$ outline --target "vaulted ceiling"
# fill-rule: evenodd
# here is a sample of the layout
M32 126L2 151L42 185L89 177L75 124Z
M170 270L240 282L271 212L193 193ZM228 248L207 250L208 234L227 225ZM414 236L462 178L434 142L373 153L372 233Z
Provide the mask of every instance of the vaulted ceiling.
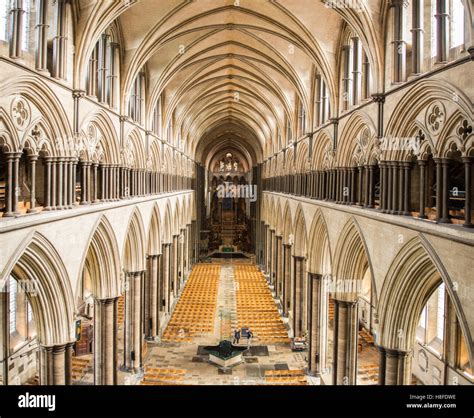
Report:
M324 2L315 0L141 0L137 1L91 0L79 0L80 16L78 29L82 45L78 45L76 86L81 86L85 79L85 64L95 41L111 22L118 18L122 32L124 53L121 72L122 94L121 110L125 109L127 95L138 72L145 68L148 74L147 103L147 117L149 121L158 97L163 97L163 117L166 124L174 114L174 129L178 129L189 153L202 162L210 162L215 154L227 149L246 157L249 167L262 160L269 147L285 129L285 118L295 125L297 101L301 102L307 109L312 109L315 71L322 74L333 96L338 95L338 53L342 29L347 23L369 48L372 68L380 68L381 57L376 53L383 39L380 16L387 1L371 0L365 1L361 10L346 8L329 8ZM308 114L309 126L312 127L312 115Z

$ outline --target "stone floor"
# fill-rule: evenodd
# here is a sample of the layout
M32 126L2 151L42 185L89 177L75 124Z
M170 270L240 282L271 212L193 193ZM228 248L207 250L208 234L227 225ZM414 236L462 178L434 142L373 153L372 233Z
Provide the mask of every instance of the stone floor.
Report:
M223 339L232 339L233 331L237 325L236 299L235 295L236 291L233 262L223 261L221 268L214 332L211 334L201 335L192 342L151 344L149 348L149 353L144 364L149 367L175 368L184 369L186 372L183 379L178 383L196 385L236 385L265 384L264 373L268 370L303 370L306 364L305 353L293 353L288 344L251 347L250 352L244 354L244 362L225 372L208 362L208 355L203 352L202 347L209 345L216 345ZM244 338L239 344L244 346L248 343Z
M236 288L234 277L234 265L238 263L250 263L243 260L220 260L221 268L215 316L214 329L212 333L197 336L190 342L168 342L148 343L148 349L144 362L145 370L152 368L171 373L180 373L178 378L168 380L167 384L202 385L266 385L265 372L271 370L302 370L306 368L307 362L307 352L296 353L291 351L289 344L262 345L252 346L249 351L244 354L244 362L225 372L208 362L208 355L204 352L203 347L209 345L216 345L223 339L232 339L233 331L237 325ZM378 363L378 356L374 347L364 344L358 354L358 375L357 384L375 384L373 365ZM118 384L132 385L143 384L144 372L135 375L118 371ZM92 365L81 378L73 384L93 385L93 369ZM119 328L118 358L121 363L123 355L123 324ZM328 365L331 361L332 333L329 331ZM320 384L319 379L306 377L307 384ZM326 384L331 384L331 378L329 374L324 380ZM248 343L243 338L240 343L244 346Z

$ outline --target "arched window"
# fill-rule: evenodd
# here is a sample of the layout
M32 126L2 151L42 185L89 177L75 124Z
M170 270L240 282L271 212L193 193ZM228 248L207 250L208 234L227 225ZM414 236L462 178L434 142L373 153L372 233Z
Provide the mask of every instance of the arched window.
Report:
M22 287L13 276L10 276L8 283L9 313L10 351L13 352L26 341L30 340L36 336L36 331L33 319L32 310L27 298L25 290Z
M3 41L7 41L8 39L8 28L9 6L9 0L0 0L0 40Z
M136 122L143 124L143 119L145 96L145 73L142 71L140 71L136 78L134 82L130 93L128 111L128 116Z
M292 140L292 129L290 120L288 116L286 115L285 115L286 133L286 140L288 145Z
M464 45L465 23L465 17L464 8L462 0L452 0L451 7L451 48L458 47Z
M315 112L315 126L319 126L325 123L329 120L330 116L330 109L329 94L326 83L322 75L318 74L316 77Z
M17 306L16 302L17 298L17 282L12 278L10 278L9 285L9 310L10 314L9 319L9 326L10 334L13 335L16 331L17 327L16 318L16 312Z
M451 59L457 59L456 52L452 53L451 49L460 47L464 45L465 25L465 12L462 0L433 0L431 5L432 21L432 57L436 57L436 62L445 62Z
M87 95L94 96L102 103L106 103L112 108L117 109L118 103L120 76L119 72L120 52L119 45L117 41L116 27L112 26L101 35L89 59L87 74Z
M31 3L30 5L30 0L23 0L23 22L21 30L22 36L22 50L26 52L29 48L30 42L30 20L31 16L30 9Z
M417 335L418 340L432 349L439 354L443 354L443 348L445 320L445 286L443 282L429 299L422 312L418 328Z
M346 40L342 47L341 65L342 71L342 106L343 110L349 110L351 106L356 106L360 104L362 100L371 98L371 71L368 57L358 36L350 33L346 33Z
M300 136L304 135L305 134L306 126L306 111L304 107L303 103L300 103L298 112L299 122L299 130Z
M157 101L155 107L153 117L152 126L152 130L157 136L161 137L162 129L162 107L161 96L160 96Z

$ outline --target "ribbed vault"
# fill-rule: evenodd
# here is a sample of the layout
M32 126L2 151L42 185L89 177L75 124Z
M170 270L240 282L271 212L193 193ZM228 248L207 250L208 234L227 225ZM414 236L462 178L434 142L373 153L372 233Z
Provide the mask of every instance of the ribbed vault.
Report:
M147 71L149 83L146 100L146 120L152 120L157 103L161 103L160 113L163 139L171 142L179 138L179 146L187 153L208 166L223 147L216 142L226 143L230 149L245 156L250 167L281 147L281 136L291 127L293 137L300 137L314 128L313 116L308 110L303 128L298 126L300 108L311 109L314 98L315 75L319 74L328 86L330 107L337 108L340 40L348 28L360 38L369 54L368 59L377 76L382 74L380 48L383 42L383 22L378 18L387 1L365 1L362 10L355 11L345 8L333 8L321 1L307 0L162 0L141 0L116 3L111 0L97 1L79 0L82 34L80 42L87 46L94 45L101 33L113 22L118 22L125 52L122 66L120 111L124 111L136 77L142 71ZM76 88L83 88L86 80L86 63L91 51L78 45ZM374 85L382 82L374 76Z

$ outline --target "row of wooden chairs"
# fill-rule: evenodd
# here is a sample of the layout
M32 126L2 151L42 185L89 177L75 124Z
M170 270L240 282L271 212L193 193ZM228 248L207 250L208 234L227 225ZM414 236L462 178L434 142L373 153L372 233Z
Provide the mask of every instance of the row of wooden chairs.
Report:
M84 376L92 367L92 357L77 357L73 356L72 359L72 380L75 381L80 381Z
M184 378L186 372L184 369L166 368L153 367L147 366L144 371L144 375L143 380L139 383L143 386L162 386L177 385L181 385Z
M288 343L289 341L287 332L276 307L271 293L264 276L259 272L255 266L241 265L235 266L235 280L237 284L236 298L238 327L249 327L252 331L254 336L259 343Z
M282 385L303 386L308 385L304 370L269 370L265 372L264 377L266 384L277 385Z
M117 308L117 318L119 326L124 324L125 308L125 298L122 294L118 299Z
M215 315L217 300L218 285L220 277L220 265L202 264L195 266L189 277L174 311L162 338L163 341L174 342L191 342L195 336L206 333L212 333L214 329Z

